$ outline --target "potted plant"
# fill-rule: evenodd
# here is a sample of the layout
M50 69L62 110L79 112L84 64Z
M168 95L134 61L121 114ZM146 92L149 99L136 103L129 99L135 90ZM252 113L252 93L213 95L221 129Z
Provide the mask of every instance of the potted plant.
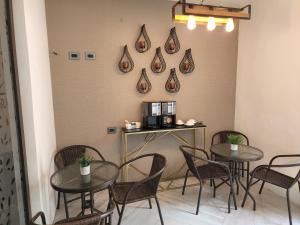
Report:
M93 159L91 158L93 157L83 156L79 159L80 169L80 171L81 175L86 175L90 174L90 164Z
M231 145L231 150L236 151L238 150L238 145L242 143L242 137L239 135L230 134L229 136L228 134L228 141Z

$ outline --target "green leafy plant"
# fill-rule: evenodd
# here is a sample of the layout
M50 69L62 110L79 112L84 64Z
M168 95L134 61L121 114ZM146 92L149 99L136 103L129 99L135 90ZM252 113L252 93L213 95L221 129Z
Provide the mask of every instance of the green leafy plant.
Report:
M93 159L92 157L86 156L82 156L81 158L80 156L79 163L81 167L85 167L89 166L91 162Z
M232 144L237 144L235 145L241 144L243 140L241 136L242 135L235 135L231 134L227 136L228 140L229 143Z

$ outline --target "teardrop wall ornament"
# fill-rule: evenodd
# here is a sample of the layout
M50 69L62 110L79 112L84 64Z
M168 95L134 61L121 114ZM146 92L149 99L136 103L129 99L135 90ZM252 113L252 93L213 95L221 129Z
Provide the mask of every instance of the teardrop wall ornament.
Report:
M170 74L166 83L165 86L166 91L170 93L175 93L179 92L180 88L180 83L177 77L176 73L176 69L174 68L173 68L170 70Z
M169 37L168 38L166 42L164 47L166 52L169 54L173 54L178 52L180 49L180 43L176 33L176 29L174 26L170 31Z
M142 72L140 78L136 86L137 91L142 94L145 94L151 91L152 87L152 86L146 72L146 69L144 68L143 67Z
M191 73L194 71L195 67L191 51L191 49L187 49L185 52L185 54L179 66L179 68L180 72L184 74Z
M159 46L157 49L156 47L156 53L152 61L151 66L151 70L155 73L160 73L164 72L166 68L166 64L162 54L161 49Z
M138 37L138 38L135 43L135 47L138 52L143 53L147 51L151 48L151 42L147 33L146 28L144 23L143 26L142 25L140 33Z
M134 66L134 63L129 53L127 45L124 46L123 54L120 60L118 65L121 72L122 71L123 73L127 73L133 70Z

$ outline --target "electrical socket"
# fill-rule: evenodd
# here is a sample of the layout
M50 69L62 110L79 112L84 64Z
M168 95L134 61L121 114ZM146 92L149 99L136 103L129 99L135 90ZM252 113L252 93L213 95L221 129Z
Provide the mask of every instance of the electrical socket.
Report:
M117 128L115 127L108 127L107 130L107 134L113 134L117 133Z

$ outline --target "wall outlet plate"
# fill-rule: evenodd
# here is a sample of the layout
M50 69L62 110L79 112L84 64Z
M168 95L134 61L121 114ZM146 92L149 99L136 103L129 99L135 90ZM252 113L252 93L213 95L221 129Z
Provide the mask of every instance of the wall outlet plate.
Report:
M96 53L94 52L86 51L85 54L85 60L95 60L96 58Z
M107 134L113 134L117 133L117 127L108 127L107 130Z
M80 60L80 52L72 51L71 50L68 54L69 60Z

